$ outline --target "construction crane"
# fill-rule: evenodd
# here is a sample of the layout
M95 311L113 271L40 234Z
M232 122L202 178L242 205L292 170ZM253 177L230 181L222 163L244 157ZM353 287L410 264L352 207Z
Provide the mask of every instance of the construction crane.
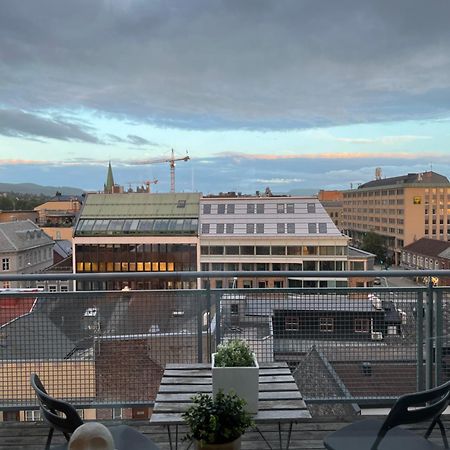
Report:
M170 172L171 186L170 190L171 192L175 192L175 166L176 161L184 161L186 162L190 160L190 158L186 153L186 156L178 158L175 158L174 154L174 150L172 148L171 153L171 158L158 160L152 160L144 161L143 164L151 164L164 163L169 162Z
M146 192L151 193L151 184L157 184L158 182L157 178L152 180L136 181L131 181L126 183L130 186L130 191L131 189L131 184L138 184L145 185L146 187Z

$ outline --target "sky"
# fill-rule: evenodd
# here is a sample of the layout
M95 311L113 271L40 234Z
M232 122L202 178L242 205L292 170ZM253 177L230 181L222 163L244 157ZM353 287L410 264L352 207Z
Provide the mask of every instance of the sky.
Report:
M109 160L112 165L116 183L132 188L146 180L159 180L152 188L156 193L170 190L169 163L161 162L170 158L171 148L180 159L188 153L190 159L176 164L176 190L209 193L232 191L250 193L270 187L273 193L285 193L300 189L348 189L375 178L375 168L380 166L384 177L431 170L450 177L450 2L446 0L328 0L1 0L0 5L0 182L68 186L94 191L102 190Z

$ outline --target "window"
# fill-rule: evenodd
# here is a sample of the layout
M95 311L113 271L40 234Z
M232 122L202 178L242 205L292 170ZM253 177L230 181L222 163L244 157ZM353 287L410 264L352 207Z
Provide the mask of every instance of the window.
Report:
M233 204L227 204L227 206L226 210L227 214L234 214L235 212L235 205Z
M263 214L264 212L264 204L262 203L260 203L256 205L256 210L257 214Z
M354 319L354 332L357 333L368 333L370 330L370 323L369 319L365 319L357 318L358 319Z
M284 234L285 232L285 224L283 223L277 223L277 233L280 234Z
M285 212L285 204L277 204L277 213L282 214Z
M327 232L327 223L319 223L319 233L326 234Z
M239 305L237 304L231 304L230 307L230 314L233 315L239 315Z
M57 286L55 285L49 285L48 288L49 292L57 292Z
M295 210L295 208L293 203L288 203L286 206L286 212L289 214L293 214Z
M217 209L218 214L225 214L225 204L219 204L218 207L218 211Z
M2 258L2 270L5 271L9 271L10 269L10 259L8 258Z
M308 233L313 234L313 233L317 233L317 224L315 223L308 223Z
M68 292L69 290L67 285L61 285L60 288L60 292Z
M205 234L209 234L210 232L210 224L208 223L203 223L202 226L202 233Z
M112 411L112 419L122 419L123 417L123 409L121 408L113 408Z
M264 232L264 223L259 223L257 224L256 225L256 233L259 234L263 234Z
M286 316L285 319L285 330L288 331L295 331L299 330L299 317L295 316Z
M177 204L177 208L185 208L186 204L186 200L178 200Z
M224 231L225 227L223 223L219 224L217 224L216 227L216 233L219 234L224 234Z
M41 411L39 410L26 410L25 413L25 421L40 421L42 420Z
M239 247L237 246L226 246L225 249L225 254L228 255L239 255Z
M269 255L270 253L270 247L268 246L256 246L256 255Z
M249 234L253 234L255 231L255 224L251 223L247 223L246 226L246 233Z
M332 318L324 317L319 319L319 331L322 332L333 332L334 330L334 319Z
M313 203L307 203L307 212L310 213L314 213L316 212L316 208L314 207L317 206Z
M295 234L295 223L287 223L287 233L290 234Z
M204 204L203 207L203 214L211 214L211 204Z
M247 214L254 214L255 212L255 204L247 204Z
M227 223L226 226L226 233L229 234L233 234L234 232L234 223Z

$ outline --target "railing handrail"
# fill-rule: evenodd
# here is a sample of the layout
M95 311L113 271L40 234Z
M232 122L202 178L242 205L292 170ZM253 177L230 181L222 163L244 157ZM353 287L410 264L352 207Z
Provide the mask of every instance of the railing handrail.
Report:
M450 277L450 270L405 270L401 270L343 271L183 271L161 272L109 272L52 274L54 273L24 274L0 274L0 281L24 281L57 280L65 281L70 280L124 279L135 278L133 279L160 278L171 278L192 279L199 278L204 279L215 278L280 277L323 278L342 278L365 277L369 278L382 277L390 278L403 277Z

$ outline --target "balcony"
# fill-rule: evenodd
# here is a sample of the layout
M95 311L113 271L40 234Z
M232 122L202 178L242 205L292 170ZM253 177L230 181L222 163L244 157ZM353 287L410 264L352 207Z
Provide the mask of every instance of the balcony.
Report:
M217 343L230 337L244 338L254 347L260 361L287 361L313 416L313 420L295 425L291 448L320 448L324 434L358 417L369 408L388 407L398 395L442 383L449 375L450 342L448 338L449 288L430 285L426 286L357 288L273 289L201 289L189 290L46 292L0 292L0 416L5 422L0 425L0 449L37 448L45 441L46 427L38 419L37 405L29 384L29 373L37 372L53 395L68 400L77 407L85 419L129 421L148 434L164 448L168 448L168 439L164 429L147 424L165 363L208 362ZM450 271L333 272L333 276L396 277L402 276L439 277L448 276ZM0 275L0 280L32 282L45 279L93 279L93 275ZM167 276L193 279L217 275L216 273L169 273ZM246 434L244 448L254 448L259 436L252 432ZM267 425L271 441L277 441L277 424ZM230 277L243 275L237 272L224 274ZM152 275L137 273L136 277L148 277ZM108 278L122 278L111 273Z

